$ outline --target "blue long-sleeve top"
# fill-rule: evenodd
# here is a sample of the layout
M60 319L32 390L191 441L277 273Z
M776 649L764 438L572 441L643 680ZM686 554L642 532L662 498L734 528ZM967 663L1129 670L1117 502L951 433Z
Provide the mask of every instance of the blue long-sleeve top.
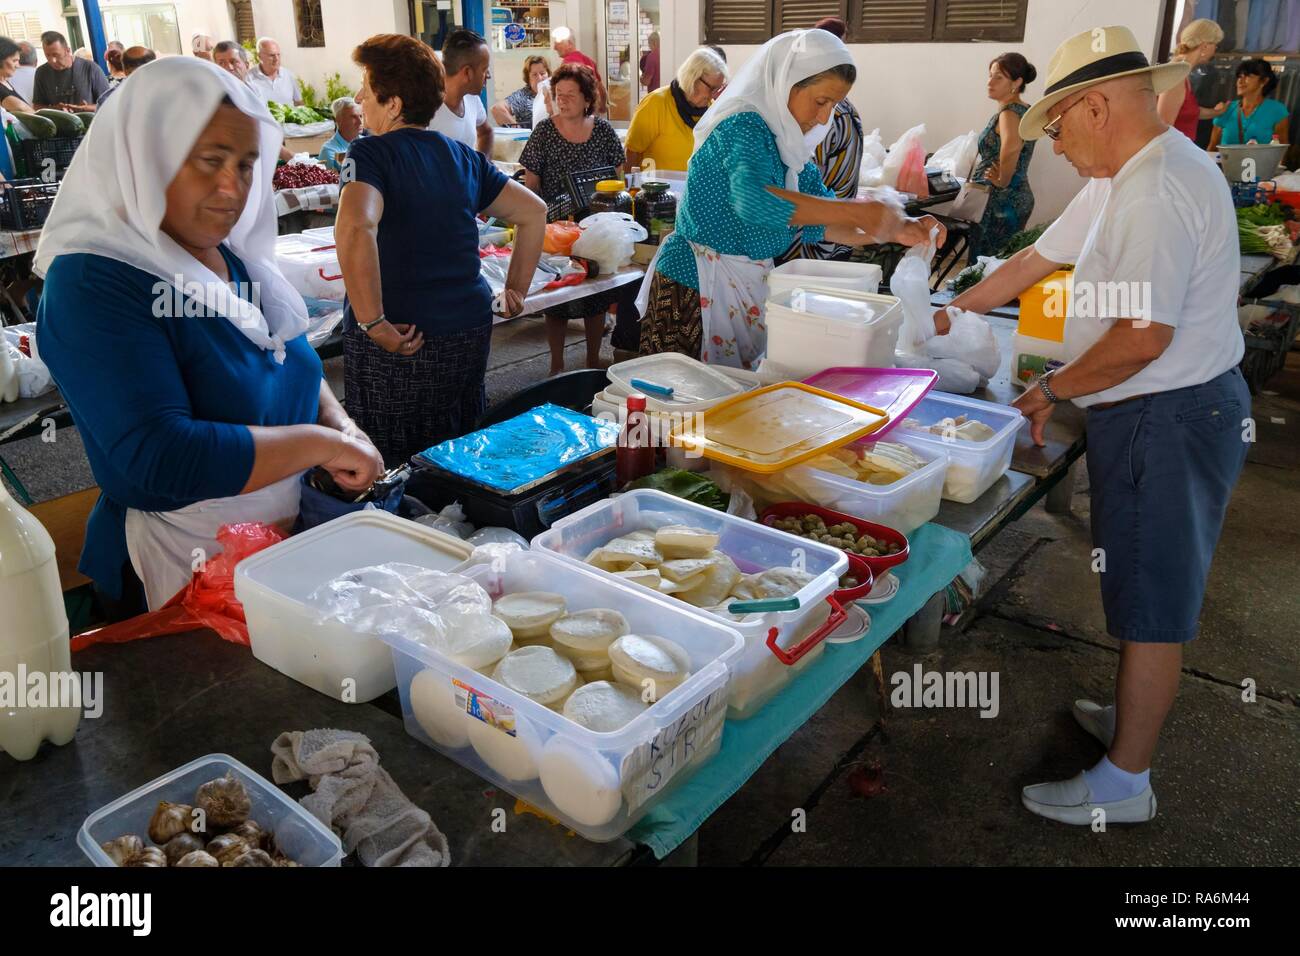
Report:
M793 227L786 224L794 210L793 204L768 192L765 186L786 187L786 171L775 137L759 113L746 111L724 119L690 159L685 195L679 205L675 228L661 250L657 271L681 285L698 290L698 274L690 242L696 242L724 254L746 256L755 260L769 259L785 251L793 242L816 243L824 239L824 226ZM810 160L798 174L799 192L815 196L835 198L823 183L819 169Z
M287 343L284 365L250 341L225 317L203 315L199 302L176 318L154 312L176 312L172 287L168 284L160 309L157 277L113 259L85 253L57 256L47 271L37 322L37 346L70 408L101 494L90 517L79 568L111 597L120 598L122 569L128 561L125 534L125 510L170 511L204 500L239 495L253 470L254 444L248 425L271 426L316 422L323 366L303 335ZM233 281L247 291L249 279L243 263L222 247Z

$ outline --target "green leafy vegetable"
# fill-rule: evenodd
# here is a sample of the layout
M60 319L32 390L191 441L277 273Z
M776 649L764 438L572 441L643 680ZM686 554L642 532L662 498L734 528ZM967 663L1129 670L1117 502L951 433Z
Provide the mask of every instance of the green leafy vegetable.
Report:
M724 512L729 504L729 496L725 493L710 479L700 474L680 469L665 469L631 483L630 488L656 490Z
M1005 259L1009 258L1023 249L1033 244L1042 234L1050 223L1046 223L1014 234L1001 248L996 251L995 256L1000 259Z
M962 270L953 281L951 287L954 292L959 294L974 286L984 278L985 270L984 264L978 263Z
M336 99L346 96L352 96L353 92L349 86L342 81L340 73L336 72L326 78L325 91L326 89L326 106L333 103Z

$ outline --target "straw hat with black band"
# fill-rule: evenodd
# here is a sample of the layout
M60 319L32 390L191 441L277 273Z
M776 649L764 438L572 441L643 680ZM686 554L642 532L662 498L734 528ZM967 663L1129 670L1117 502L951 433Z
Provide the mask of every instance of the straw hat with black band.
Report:
M1156 96L1182 82L1190 71L1190 65L1182 62L1151 65L1132 32L1123 25L1097 28L1080 33L1063 42L1057 49L1048 65L1047 84L1044 94L1022 117L1019 129L1022 140L1035 140L1044 136L1043 128L1055 115L1053 108L1061 101L1072 94L1113 79L1149 73Z

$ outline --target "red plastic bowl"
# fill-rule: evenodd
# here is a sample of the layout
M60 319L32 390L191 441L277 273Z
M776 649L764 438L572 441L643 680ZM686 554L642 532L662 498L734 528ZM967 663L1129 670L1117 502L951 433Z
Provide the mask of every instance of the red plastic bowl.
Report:
M859 529L860 534L866 534L900 546L900 550L892 555L877 557L863 557L846 552L850 565L850 572L857 574L856 560L871 570L873 578L881 576L890 569L905 562L909 555L909 544L906 536L894 529L826 508L801 502L785 502L772 505L763 511L759 517L761 523L771 526L776 518L797 517L813 514L822 518L828 526L847 522ZM852 589L855 595L860 589ZM853 600L856 598L844 598L841 600ZM857 597L865 596L865 591Z

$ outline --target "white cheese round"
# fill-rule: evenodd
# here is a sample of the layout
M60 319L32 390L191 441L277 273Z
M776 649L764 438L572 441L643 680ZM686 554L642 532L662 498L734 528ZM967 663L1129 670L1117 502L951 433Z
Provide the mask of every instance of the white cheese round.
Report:
M565 702L562 712L565 717L597 733L613 732L625 726L648 708L637 689L624 684L597 681L577 688Z
M608 665L608 647L617 638L629 632L630 627L625 617L617 610L596 608L576 612L558 620L549 628L553 649L570 660L579 671L597 670Z
M512 782L522 782L535 779L538 775L538 761L541 751L541 742L539 734L525 717L515 713L515 732L513 736L498 728L472 717L468 717L468 738L479 757L498 774Z
M559 811L581 825L591 827L603 826L616 818L622 806L622 796L618 771L598 753L581 747L557 733L546 744L540 762L540 778L545 793Z
M659 636L629 634L619 638L608 648L614 679L635 688L639 693L649 688L654 699L660 699L689 677L689 656L680 645Z
M463 708L457 707L450 676L428 667L416 674L409 687L409 699L413 715L417 723L437 744L450 749L461 749L469 744L469 723L477 721L469 717Z
M563 702L578 684L577 674L573 664L550 647L536 646L526 646L514 651L502 658L493 675L494 679L513 690L545 706L558 710Z

